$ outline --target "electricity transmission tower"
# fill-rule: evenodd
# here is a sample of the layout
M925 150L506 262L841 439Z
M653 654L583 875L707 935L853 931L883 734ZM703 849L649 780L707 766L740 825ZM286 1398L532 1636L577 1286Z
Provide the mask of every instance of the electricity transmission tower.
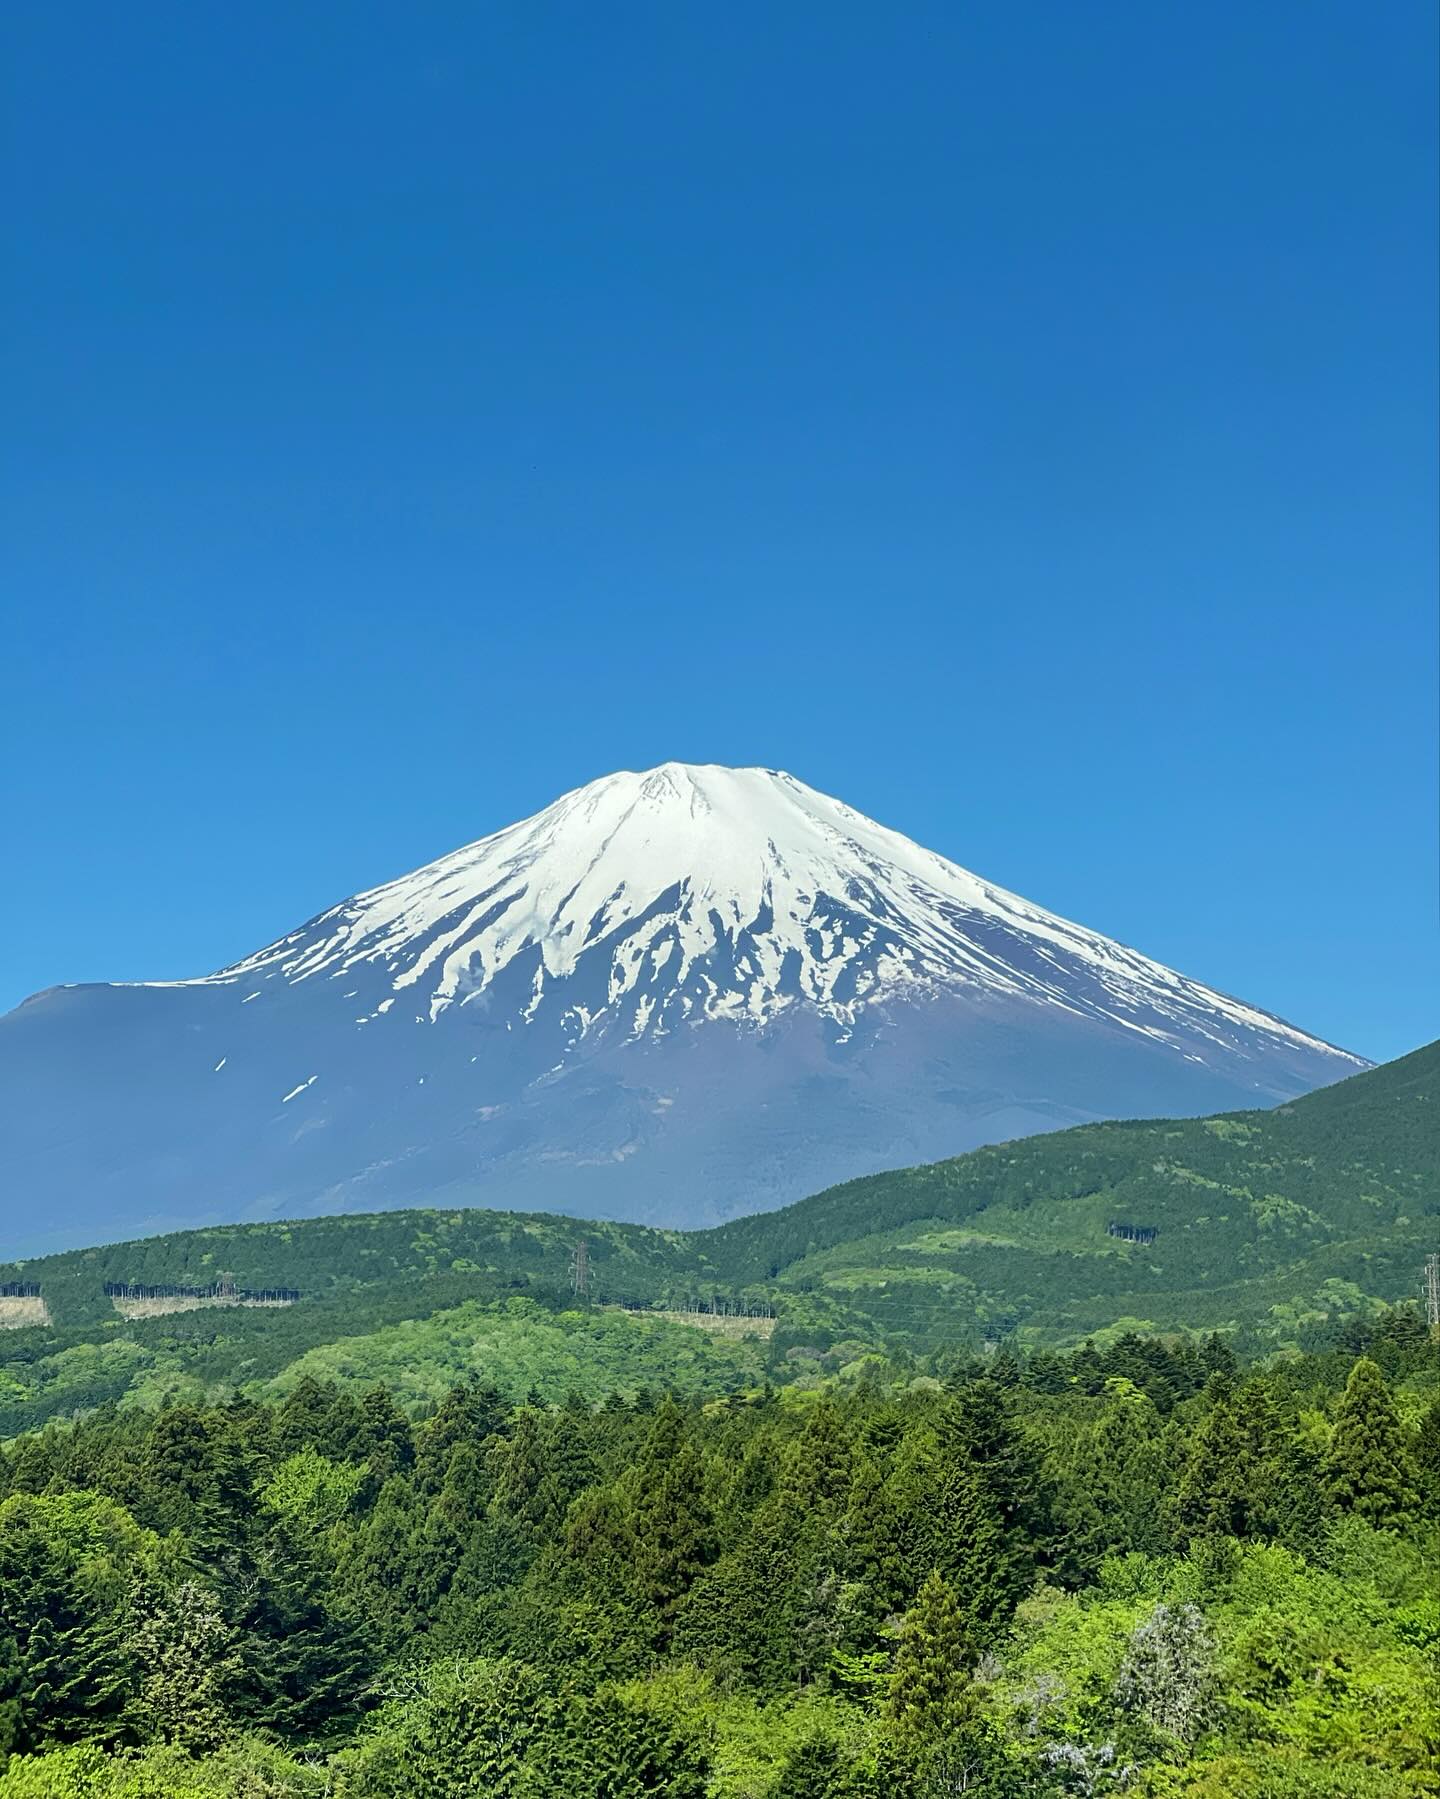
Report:
M572 1252L570 1264L570 1274L572 1293L577 1297L589 1297L588 1245L586 1239L582 1238L577 1240Z
M1432 1335L1440 1336L1440 1254L1432 1253L1425 1261L1425 1280L1427 1319Z

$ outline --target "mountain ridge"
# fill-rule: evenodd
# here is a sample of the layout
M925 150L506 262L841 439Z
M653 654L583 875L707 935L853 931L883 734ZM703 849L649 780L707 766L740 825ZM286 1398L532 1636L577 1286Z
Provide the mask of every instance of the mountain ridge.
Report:
M429 1342L413 1321L433 1320L434 1352L452 1372L483 1313L471 1365L479 1375L510 1301L569 1315L575 1240L587 1237L590 1290L580 1308L630 1303L667 1319L697 1301L764 1308L779 1321L763 1346L772 1379L786 1380L858 1366L867 1354L925 1354L1007 1337L1035 1350L1138 1331L1196 1336L1220 1329L1263 1349L1302 1347L1338 1322L1417 1295L1423 1261L1440 1235L1440 1042L1278 1109L1200 1118L1110 1122L978 1150L946 1162L853 1181L785 1208L691 1234L629 1224L477 1209L396 1210L307 1220L221 1225L0 1265L0 1286L40 1286L51 1311L51 1325L0 1333L0 1434L111 1399L147 1403L275 1378L316 1350L360 1386L405 1343ZM299 1288L301 1301L282 1311L209 1310L121 1323L104 1289L107 1282L206 1288L224 1271L238 1288ZM1110 1223L1137 1224L1155 1233L1144 1243L1110 1235Z
M783 1203L844 1178L1105 1116L1209 1112L1292 1097L1365 1066L1364 1061L1006 891L779 771L668 764L589 783L518 823L330 908L248 958L190 980L51 988L0 1020L0 1173L25 1204L11 1247L39 1244L37 1213L75 1242L104 1229L165 1229L222 1217L270 1217L413 1203L484 1203L692 1225Z

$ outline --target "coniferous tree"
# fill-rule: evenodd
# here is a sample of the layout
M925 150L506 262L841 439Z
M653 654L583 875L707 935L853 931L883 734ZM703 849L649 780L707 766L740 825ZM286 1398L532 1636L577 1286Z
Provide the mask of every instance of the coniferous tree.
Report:
M1376 1363L1361 1357L1352 1370L1339 1405L1324 1468L1326 1491L1331 1502L1342 1510L1353 1511L1370 1523L1385 1528L1396 1524L1415 1506L1416 1492L1407 1447L1389 1390Z
M541 1420L537 1412L524 1407L515 1413L508 1436L493 1440L490 1456L492 1490L491 1513L533 1534L542 1526L550 1509L549 1497L541 1494L548 1473Z
M1052 1492L1042 1470L1039 1453L1015 1425L1004 1392L990 1380L970 1382L944 1406L936 1423L944 1469L940 1503L945 1512L963 1513L965 1529L996 1533L987 1584L993 1596L992 1621L1003 1622L1032 1585L1037 1564L1052 1549Z
M336 1586L346 1608L366 1618L379 1643L392 1650L407 1641L421 1625L425 1614L426 1578L425 1568L424 1513L412 1485L399 1475L386 1482L369 1514L345 1541Z
M349 1799L476 1799L538 1799L541 1791L532 1757L547 1725L547 1694L535 1670L501 1659L462 1666L441 1662L423 1673L413 1700L346 1757L345 1792Z
M367 1471L367 1491L374 1495L392 1475L407 1473L413 1465L415 1450L410 1423L386 1387L376 1386L368 1389L361 1398L359 1409L359 1425L353 1441L346 1448L347 1459L365 1462Z
M1070 1465L1072 1477L1099 1523L1100 1537L1094 1545L1104 1553L1161 1552L1169 1545L1164 1516L1170 1481L1160 1416L1149 1396L1125 1377L1111 1377L1106 1383L1106 1404L1092 1431L1079 1437Z
M887 1703L888 1716L899 1734L932 1741L942 1736L968 1716L972 1708L969 1667L972 1651L965 1615L954 1591L937 1570L930 1572L902 1623Z
M1241 1447L1245 1484L1243 1519L1244 1535L1269 1539L1278 1534L1282 1522L1283 1474L1287 1434L1285 1424L1267 1383L1251 1378L1240 1385L1234 1395L1234 1416Z
M848 1610L848 1640L853 1649L867 1649L881 1639L887 1619L901 1609L910 1581L904 1553L904 1522L879 1463L872 1456L862 1456L856 1464L846 1507L837 1529L842 1572L853 1593Z
M329 1419L340 1392L333 1382L323 1383L307 1374L299 1380L282 1405L275 1423L274 1452L280 1460L308 1447L326 1453L324 1446L330 1434ZM342 1444L341 1456L333 1459L343 1459L344 1449Z
M1033 1579L1034 1551L1019 1543L1017 1532L1004 1530L989 1490L970 1466L956 1461L945 1469L930 1515L933 1560L960 1606L968 1651L998 1635Z
M700 1577L678 1614L672 1649L676 1655L706 1661L742 1685L763 1692L777 1692L793 1680L795 1624L807 1573L813 1565L815 1546L808 1519L788 1492L780 1488L761 1505L739 1543Z
M0 1504L0 1730L6 1750L20 1752L51 1742L115 1739L131 1691L133 1671L123 1645L130 1588L154 1545L120 1506L95 1494L36 1496L17 1492Z
M238 1517L248 1503L248 1479L223 1428L212 1428L210 1417L191 1406L175 1406L161 1413L150 1432L143 1459L131 1488L131 1508L139 1522L163 1535L178 1529L206 1554L220 1551L236 1537Z
M688 1439L683 1414L673 1399L667 1397L654 1414L653 1422L636 1469L636 1499L634 1517L635 1570L654 1613L658 1639L663 1647L671 1637L676 1609L704 1569L714 1561L718 1550L713 1519L705 1493L704 1472L699 1453Z
M437 1492L444 1479L451 1453L462 1441L480 1445L490 1438L501 1437L508 1431L511 1413L499 1390L485 1385L475 1378L450 1390L418 1436L415 1445L415 1481L418 1489L426 1495Z
M564 1794L567 1799L643 1799L646 1794L671 1799L705 1799L706 1759L699 1749L646 1710L613 1693L581 1697L565 1696L547 1708L547 1728L530 1753L534 1795Z
M820 1401L811 1409L803 1432L791 1446L784 1459L781 1481L802 1507L828 1507L843 1499L848 1488L851 1462L851 1449L838 1412L829 1398Z
M1209 1387L1210 1407L1194 1436L1177 1494L1177 1511L1182 1533L1192 1541L1221 1536L1244 1536L1252 1512L1245 1444L1236 1410L1234 1390L1226 1375L1214 1375Z
M233 1570L240 1603L232 1622L238 1631L240 1668L235 1709L238 1715L291 1741L324 1731L336 1717L355 1715L375 1666L377 1646L349 1611L333 1603L324 1568L312 1545L299 1543L279 1519L267 1527L247 1552L245 1567Z
M807 1738L788 1754L766 1799L858 1799L863 1790L859 1779L847 1764L837 1744L829 1737L814 1735Z

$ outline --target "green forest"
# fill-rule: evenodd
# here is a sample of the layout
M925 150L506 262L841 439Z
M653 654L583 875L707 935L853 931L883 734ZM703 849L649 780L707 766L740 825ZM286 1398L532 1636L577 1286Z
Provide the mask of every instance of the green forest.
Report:
M303 1373L280 1395L94 1410L10 1441L0 1471L0 1799L461 1798L884 1799L1121 1793L1216 1799L1414 1799L1439 1793L1440 1349L1411 1305L1348 1324L1327 1347L1243 1366L1223 1340L1121 1336L1105 1347L953 1357L948 1372L778 1390L762 1382L711 1398L651 1389L548 1401L466 1377L432 1400Z
M1086 1127L860 1181L700 1234L476 1208L218 1226L0 1268L17 1327L0 1335L0 1799L543 1799L955 1799L1134 1794L1162 1799L1440 1799L1440 1348L1413 1299L1440 1224L1436 1046L1271 1113ZM181 1309L130 1317L119 1303L136 1294ZM285 1306L230 1303L275 1288L299 1295Z

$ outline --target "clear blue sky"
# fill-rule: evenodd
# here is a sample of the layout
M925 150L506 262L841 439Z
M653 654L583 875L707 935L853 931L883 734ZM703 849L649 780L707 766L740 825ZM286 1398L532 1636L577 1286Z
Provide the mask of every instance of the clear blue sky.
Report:
M4 90L4 878L0 885L0 1006L52 982L194 974L243 954L337 899L489 831L599 773L673 758L780 765L1003 884L1379 1059L1437 1031L1436 36L1434 0L1362 4L772 4L124 5L15 0L0 27Z

